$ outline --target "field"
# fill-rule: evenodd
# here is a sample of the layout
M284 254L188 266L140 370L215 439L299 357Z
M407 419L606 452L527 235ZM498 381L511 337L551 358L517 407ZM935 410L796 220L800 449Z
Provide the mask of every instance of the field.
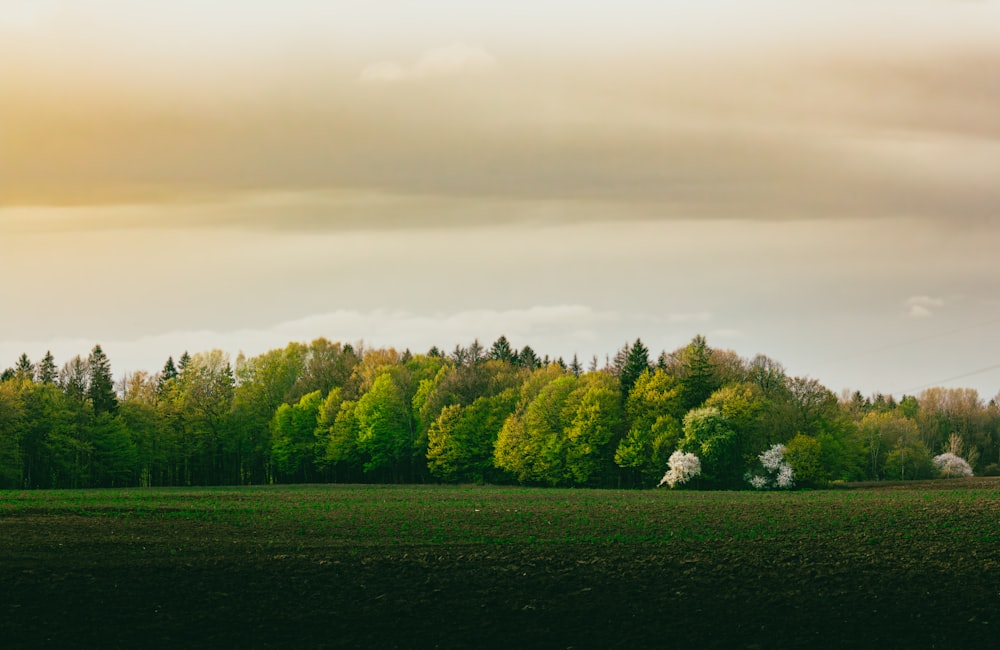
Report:
M740 493L564 490L486 487L336 486L0 492L0 636L3 647L442 647L512 648L669 647L771 648L778 647L1000 647L1000 483L989 478L858 489L787 493Z

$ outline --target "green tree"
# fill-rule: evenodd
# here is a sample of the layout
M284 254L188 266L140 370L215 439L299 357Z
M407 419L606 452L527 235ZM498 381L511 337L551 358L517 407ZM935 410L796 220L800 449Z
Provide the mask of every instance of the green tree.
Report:
M691 410L685 415L683 423L684 437L680 446L681 451L695 454L701 460L702 474L699 482L711 487L728 488L741 487L744 464L737 434L730 426L717 407L709 406Z
M227 354L218 349L205 353L198 353L190 358L178 378L177 391L181 431L182 452L185 460L185 483L204 484L233 483L239 480L238 464L232 454L227 454L228 436L232 431L230 426L234 392L234 376Z
M650 370L649 351L638 337L634 344L626 347L627 351L619 377L622 404L626 401L632 389L639 377Z
M413 444L412 422L408 405L402 392L390 373L385 371L374 380L370 388L358 401L355 411L358 427L358 447L367 458L364 468L367 473L380 471L385 478L391 477L397 481L401 479L404 471L413 469L409 466Z
M455 404L445 407L431 426L428 432L427 462L430 473L441 480L452 482L469 481L480 483L496 479L493 470L493 457L499 432L516 407L519 392L512 387L497 395L477 398L470 406Z
M617 465L632 472L631 483L637 482L647 486L655 486L664 473L670 455L676 447L681 431L679 418L683 416L680 388L676 378L658 367L655 371L640 375L630 393L626 406L626 417L629 427L626 434L617 447L614 458Z
M36 379L39 383L48 384L55 384L58 380L58 370L53 356L50 351L47 351L43 358L36 367Z
M558 483L562 475L562 467L552 467L559 454L557 433L562 427L562 406L572 389L576 378L569 376L558 366L547 366L536 370L525 380L520 389L516 409L505 422L498 435L494 453L494 463L497 468L508 473L520 482L537 482Z
M786 444L784 459L793 469L796 483L801 486L808 487L820 487L826 485L829 480L829 473L823 464L822 451L822 443L814 437L798 434Z
M514 351L505 335L501 335L493 344L488 354L488 358L506 363L512 363L517 355L515 349Z
M103 413L116 414L118 407L118 400L114 388L114 383L110 366L110 361L104 353L100 345L95 345L88 359L88 365L90 373L87 396L92 405L95 415L99 415Z
M14 367L14 379L31 381L34 379L35 371L35 367L26 354L22 353Z
M886 466L890 453L898 446L903 457L910 441L919 440L920 433L916 423L910 419L889 411L873 410L864 416L858 426L858 434L867 459L866 473L871 479L892 478L894 468ZM898 465L901 474L905 471L905 462ZM903 445L898 444L900 440L904 441Z
M884 477L888 480L920 480L933 478L936 474L931 455L918 435L909 437L901 436L887 456L884 469Z
M22 462L20 450L24 424L24 410L20 395L14 380L0 381L0 489L22 488Z
M95 415L90 437L93 447L93 462L92 477L93 485L101 487L128 487L136 484L138 461L137 449L122 419L107 413L100 413Z
M699 334L684 348L674 354L676 361L669 366L669 371L680 379L682 402L685 412L700 406L720 385L715 373L715 368L712 358L713 351L708 345L706 339Z
M296 482L309 482L313 477L313 472L316 462L316 433L319 413L323 404L322 393L318 390L303 396L295 405L282 404L275 413L272 423L272 456L280 480Z
M325 404L320 416L320 427L324 422L328 424L328 440L325 459L334 471L335 480L341 480L345 478L359 478L363 469L364 459L359 443L359 426L356 414L357 401L348 400L342 402L331 424L329 418L329 412L324 417L323 412L328 408Z
M619 440L623 420L619 384L614 377L603 373L595 373L577 381L579 386L568 400L568 409L563 416L565 424L563 431L564 441L562 445L565 455L565 476L567 481L577 485L590 485L609 484L613 473L614 466L611 461ZM570 378L576 379L571 373Z

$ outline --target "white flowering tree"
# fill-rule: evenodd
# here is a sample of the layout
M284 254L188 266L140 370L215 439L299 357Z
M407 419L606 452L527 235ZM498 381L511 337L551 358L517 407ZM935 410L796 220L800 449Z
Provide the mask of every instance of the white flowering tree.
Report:
M668 461L668 470L657 487L667 484L670 489L687 482L701 473L701 463L699 458L692 453L686 453L678 450L673 452Z
M747 472L746 479L754 489L767 489L771 488L786 489L794 487L794 471L790 464L785 460L784 456L786 449L784 445L776 444L760 454L759 459L763 472Z
M949 452L937 456L932 459L934 464L942 478L973 477L973 471L968 462L954 453Z

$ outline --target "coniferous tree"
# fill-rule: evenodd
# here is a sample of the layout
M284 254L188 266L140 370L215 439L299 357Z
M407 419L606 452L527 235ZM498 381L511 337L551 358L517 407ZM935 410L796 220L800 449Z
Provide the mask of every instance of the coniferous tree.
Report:
M17 362L14 368L15 376L20 379L26 379L30 381L34 379L34 365L26 354L22 353Z
M642 374L650 369L649 354L648 349L638 337L632 347L626 346L628 349L623 366L620 373L620 383L623 402L627 398L631 390L635 383Z
M171 355L166 362L161 373L162 381L178 378L178 370Z
M526 345L517 356L517 363L522 367L532 370L541 367L542 364L537 355L530 346Z
M114 390L114 385L109 360L103 351L100 345L95 345L88 359L90 374L90 380L87 395L92 404L95 414L106 413L116 413L118 405L118 400Z
M514 359L516 355L505 335L501 335L493 344L488 354L489 359L498 360L507 363L511 363Z
M698 334L684 351L684 359L685 373L681 380L682 390L682 398L685 410L690 410L700 406L718 387L714 373L714 367L711 357L712 351L704 337Z
M574 354L572 361L569 366L569 369L575 377L579 378L583 371L582 367L578 359L577 354Z
M47 351L45 355L36 368L36 377L38 382L44 384L55 384L58 378L58 370L55 364L55 361L51 351Z
M87 397L90 378L90 372L88 362L77 355L72 359L65 363L60 371L59 378L59 384L66 396L78 402L82 402Z

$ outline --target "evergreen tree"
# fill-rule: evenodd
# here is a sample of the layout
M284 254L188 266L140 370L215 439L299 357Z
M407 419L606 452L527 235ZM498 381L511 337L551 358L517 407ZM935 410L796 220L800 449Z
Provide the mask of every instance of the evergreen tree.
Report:
M530 346L526 345L517 356L517 363L522 367L532 370L541 367L542 364L537 355Z
M484 349L478 340L479 339L474 339L474 340L467 350L469 364L474 365L480 363L486 356Z
M14 368L15 377L22 379L33 380L34 376L34 365L26 354L22 353L17 362Z
M569 369L575 377L579 378L583 371L582 367L578 359L577 354L574 354L572 361L569 366Z
M65 395L78 402L82 402L87 397L90 378L90 371L87 361L77 355L72 359L65 363L60 371L59 378L59 383Z
M172 380L176 380L179 374L174 362L173 357L169 356L157 380L157 391L162 395L167 381Z
M516 358L516 352L512 349L506 336L502 335L493 343L488 354L489 359L498 360L507 363L511 363Z
M637 338L635 342L628 350L620 375L620 385L622 398L623 402L628 396L639 377L650 369L649 354L648 350L641 340Z
M95 414L106 413L116 413L118 406L118 400L114 390L114 385L110 367L110 362L99 345L95 345L88 359L90 374L89 386L87 390L87 395L93 406Z
M176 379L178 376L178 371L171 355L167 360L163 368L161 375L163 381L171 379Z
M38 382L44 384L55 384L58 378L58 370L55 364L54 358L50 351L47 351L41 362L37 365L36 372L36 377Z
M191 356L186 350L179 359L178 373L183 373L191 363Z
M714 365L711 358L712 351L703 335L697 335L685 349L683 354L684 360L684 375L681 379L683 405L686 411L701 406L704 402L718 387L714 372Z

